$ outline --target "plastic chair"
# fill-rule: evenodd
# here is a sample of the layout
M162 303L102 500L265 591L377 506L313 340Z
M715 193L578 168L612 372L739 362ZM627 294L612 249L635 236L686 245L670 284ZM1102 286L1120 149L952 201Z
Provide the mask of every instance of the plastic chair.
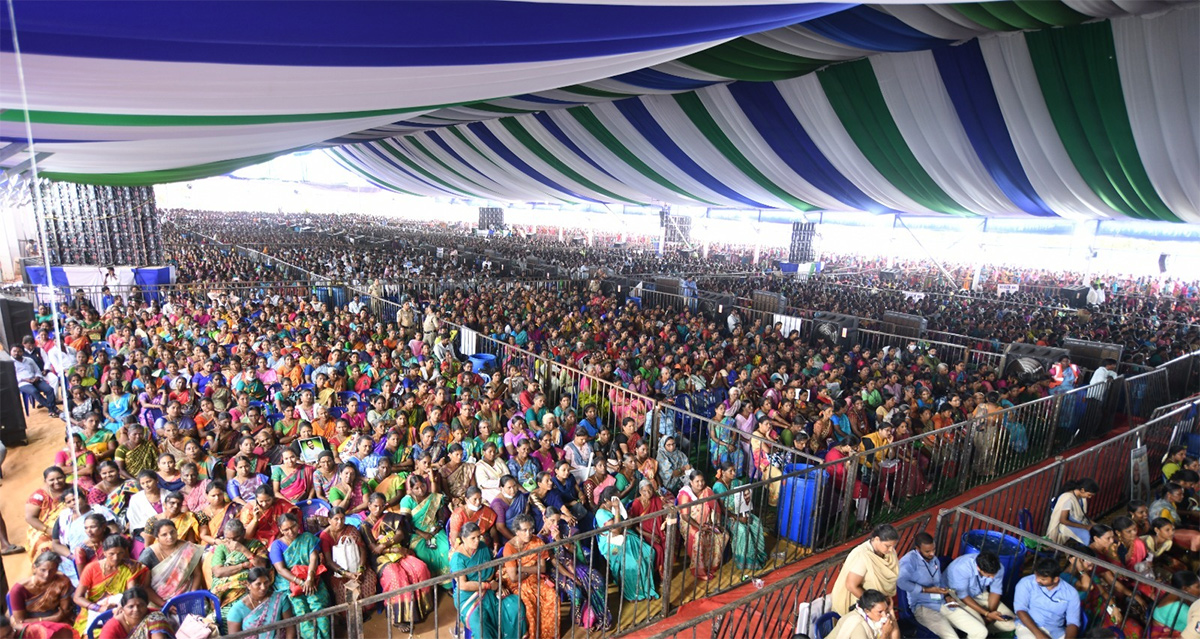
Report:
M105 623L114 616L113 610L107 610L96 617L87 628L86 635L88 639L98 639L101 631Z
M346 409L343 407L337 406L339 407L333 407L328 410L328 413L331 418L336 419L340 418L346 413Z
M315 391L315 384L311 383L306 383L299 385L298 390L304 390Z
M253 400L249 402L249 406L259 408L261 412L265 405L263 401L257 400Z
M328 501L321 499L315 498L298 502L294 505L300 510L302 526L311 517L324 516L328 516L332 509L331 505ZM318 535L320 531L308 531Z
M29 416L34 401L32 397L24 393L20 393L25 416Z
M840 618L839 614L831 611L820 616L813 625L813 629L815 634L815 639L825 639L832 636L832 633L837 622Z
M211 611L215 611L215 620L219 626L223 622L221 611L220 600L210 592L205 590L199 590L179 594L164 603L163 612L177 627L186 615L193 614L203 617L207 617Z
M339 402L344 405L351 399L356 401L360 401L360 398L356 392L352 391L343 391L338 393Z

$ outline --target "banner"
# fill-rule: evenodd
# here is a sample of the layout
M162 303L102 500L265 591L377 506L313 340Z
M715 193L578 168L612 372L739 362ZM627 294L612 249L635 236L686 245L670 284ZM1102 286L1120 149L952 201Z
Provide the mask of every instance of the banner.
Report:
M1130 450L1130 473L1129 494L1130 500L1140 500L1144 503L1150 503L1152 499L1148 459L1148 448L1143 445Z
M1015 284L997 284L997 293L1002 294L1013 294L1017 293L1019 289L1019 285Z
M912 291L903 291L903 294L908 301L913 301L918 302L924 299L925 295L924 293Z

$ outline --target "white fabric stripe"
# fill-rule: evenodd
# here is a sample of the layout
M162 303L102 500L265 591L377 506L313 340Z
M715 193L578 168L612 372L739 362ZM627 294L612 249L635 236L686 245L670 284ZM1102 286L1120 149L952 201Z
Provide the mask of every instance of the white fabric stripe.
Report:
M586 128L567 112L561 110L547 113L549 118L557 124L567 137L618 180L645 195L673 203L705 205L702 201L688 198L659 184L627 163L588 132Z
M927 51L869 57L886 104L905 142L917 160L938 186L963 207L977 214L996 215L1027 215L1004 194L986 170L968 138L944 84L932 53Z
M724 39L680 47L591 58L488 65L409 67L294 67L101 59L26 54L21 57L28 82L29 105L32 110L150 115L264 115L327 113L405 108L475 101L552 89L602 79L666 62L716 45ZM0 82L0 104L11 107L22 103L16 82ZM9 52L0 54L0 77L14 78L16 74L15 57Z
M347 159L353 162L367 173L377 176L382 181L391 183L404 190L428 196L458 196L451 191L436 188L409 176L398 172L364 148L345 147L339 150L346 154Z
M526 146L522 144L500 123L496 121L489 121L483 125L503 144L514 154L536 171L558 184L569 190L582 196L606 202L614 201L612 197L583 184L552 167Z
M478 154L451 132L442 132L442 138L463 157L472 163L475 168L497 182L506 183L519 194L518 200L529 201L575 201L574 197L542 184L511 165L493 152L465 126L456 128L478 150Z
M390 146L398 150L411 162L460 191L470 194L488 197L494 197L500 195L484 186L487 181L479 180L484 184L474 183L461 177L439 165L411 144L411 140L403 138L394 138L373 143L385 154L389 154L385 147ZM428 140L421 140L422 146L428 149L429 145ZM412 171L411 167L406 167L398 160L392 159L407 170Z
M586 83L587 86L598 90L611 92L628 94L632 96L676 93L679 91L672 89L651 89L631 84L611 78L607 78Z
M46 171L92 173L117 173L150 171L186 167L213 162L292 150L360 130L389 123L394 116L378 116L354 121L338 121L311 123L299 128L281 131L270 126L239 127L222 135L206 135L207 129L199 127L183 132L191 135L157 139L98 142L84 144L44 142L36 144L36 151L54 153L39 164ZM18 136L24 138L26 133L22 130Z
M697 181L662 155L658 149L646 140L612 103L603 103L588 107L603 125L635 155L666 180L687 192L720 205L739 207L745 207L745 204L731 200L711 190ZM668 195L661 186L652 192ZM678 195L671 191L669 195Z
M550 132L532 115L518 117L517 121L533 139L544 147L546 151L578 173L598 186L635 202L646 202L646 196L629 186L626 182L616 179L600 170L579 156ZM608 195L597 199L610 200Z
M560 89L553 89L555 90L541 91L533 94L537 96L555 100L577 103L587 103L602 102L611 100L613 98L609 98L594 96L590 96Z
M670 61L655 66L653 69L660 72L684 78L701 81L718 82L724 82L729 81L729 78L705 72L678 61Z
M814 186L785 163L768 144L759 131L746 116L726 86L712 86L696 93L714 119L729 135L730 141L772 182L810 204L825 210L841 210L850 206Z
M460 161L451 154L447 152L433 140L434 136L444 140L453 135L444 129L439 129L412 136L412 140L419 142L430 155L444 163L473 182L480 184L482 188L497 195L499 199L512 199L517 196L517 192L511 189L509 183L500 183L476 169L475 165L466 163L472 161L471 156L462 156L465 161ZM482 160L475 158L477 162Z
M914 29L932 36L953 41L966 40L988 32L988 30L970 20L952 7L932 7L921 5L889 5L872 7L877 10L891 15Z
M819 60L827 60L831 61L856 59L875 52L847 45L828 39L798 25L795 25L748 36L747 39L758 44L789 54Z
M1064 217L1083 218L1121 218L1125 217L1104 203L1088 185L1071 161L1050 116L1022 32L981 39L980 44L1007 128L1021 163L1035 190L1053 211Z
M1133 133L1142 162L1156 191L1168 208L1184 221L1200 222L1200 129L1200 76L1195 68L1200 56L1200 6L1193 5L1186 9L1144 18L1118 18L1111 22L1122 86Z
M1178 2L1174 3L1168 0L1062 0L1063 4L1076 11L1092 17L1101 18L1111 18L1130 15L1142 15L1166 9L1173 4L1179 6Z
M869 197L889 208L902 212L929 215L941 215L914 201L884 178L859 149L844 127L825 94L816 75L810 74L799 78L775 83L778 89L790 107L794 115L819 149L838 171Z

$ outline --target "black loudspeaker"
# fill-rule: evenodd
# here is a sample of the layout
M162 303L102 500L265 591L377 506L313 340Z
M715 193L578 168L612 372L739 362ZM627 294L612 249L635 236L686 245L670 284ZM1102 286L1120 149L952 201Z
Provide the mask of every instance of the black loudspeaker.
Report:
M497 207L479 207L479 219L478 228L482 230L501 230L505 227L504 218L504 209Z
M1084 285L1069 286L1060 288L1060 296L1067 305L1073 308L1085 308L1087 305L1087 297L1088 287Z
M0 343L6 351L14 345L18 345L25 336L32 334L30 325L34 318L34 309L32 301L15 298L0 296Z
M913 338L920 338L924 336L927 330L927 322L926 318L920 316L890 311L886 311L882 319L885 324L891 324L887 331L897 335Z
M1065 355L1070 355L1066 349L1059 348L1043 347L1035 345L1015 343L1006 348L1001 365L1004 377L1015 376L1023 383L1030 383L1045 378L1051 367Z
M814 316L814 327L812 335L813 345L819 347L827 346L831 347L840 346L847 349L852 347L856 343L859 318L854 316L828 312L816 312Z
M754 290L752 296L752 310L770 313L783 313L787 303L786 297L780 294L768 291L760 290Z
M815 232L816 223L796 222L793 225L792 237L789 254L789 262L796 263L806 263L815 261L815 254L812 243Z
M676 278L660 278L655 278L655 290L665 293L675 295L679 295L682 288L682 283L680 279Z
M900 272L895 269L885 269L880 271L880 282L893 283L898 280Z
M26 443L26 423L21 394L17 385L14 362L7 352L2 352L0 356L0 440L6 445L14 445Z
M1170 265L1170 256L1165 253L1161 253L1158 261L1158 265L1161 273L1166 273Z
M1100 367L1100 362L1104 359L1110 358L1119 362L1123 354L1123 346L1118 344L1103 343L1087 341L1073 338L1065 338L1062 343L1069 353L1074 363L1086 369L1093 371Z

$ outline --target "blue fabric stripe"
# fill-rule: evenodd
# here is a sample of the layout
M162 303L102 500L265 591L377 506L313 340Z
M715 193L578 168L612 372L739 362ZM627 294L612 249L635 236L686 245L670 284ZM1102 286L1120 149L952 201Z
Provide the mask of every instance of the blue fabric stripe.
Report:
M695 180L714 192L720 194L729 199L756 208L776 208L752 200L735 191L710 174L692 160L661 127L639 99L634 98L617 101L613 103L625 117L646 140L668 160Z
M676 76L652 69L648 68L616 76L613 79L641 88L657 90L682 91L699 89L715 83L711 81L698 80Z
M426 186L431 189L461 198L461 192L448 189L444 186L430 181L394 158L391 154L379 148L378 143L362 144L356 148L364 148L398 172L409 179L414 183ZM397 147L400 152L405 153L404 149ZM347 151L353 154L353 150L347 148Z
M500 190L496 182L478 170L472 163L468 162L447 143L441 137L441 131L429 131L422 134L413 135L414 139L420 141L425 148L431 152L429 141L435 144L461 164L466 169L456 168L463 177L492 190ZM479 162L487 162L486 158L480 157Z
M503 159L526 175L546 186L578 200L598 203L601 201L578 194L555 182L529 165L515 154L503 143L481 122L477 122L467 125L467 129L476 135L482 142Z
M866 6L861 6L807 22L803 26L817 34L827 37L837 42L858 48L886 52L901 52L925 49L949 43L948 41L925 34L889 15Z
M975 151L996 184L1011 201L1027 213L1038 216L1057 216L1042 199L1032 185L1020 162L998 103L986 64L977 40L972 40L959 46L935 48L933 52L940 74L960 120Z
M565 133L546 112L534 114L534 117L542 127L560 142L566 146L578 157L584 160L603 173L616 180L608 171L594 160L589 154L585 152L569 137Z
M790 168L818 189L846 204L851 208L879 213L890 212L888 208L872 199L839 172L820 150L797 120L774 83L734 82L727 87L749 120L772 149Z
M371 67L477 65L572 59L648 51L715 41L800 23L855 5L839 3L713 6L655 6L478 0L412 0L385 2L362 0L311 0L299 3L264 0L174 0L170 2L132 2L117 0L14 0L23 53L100 58L293 66L366 66ZM11 26L7 10L0 13L0 50L12 52Z

